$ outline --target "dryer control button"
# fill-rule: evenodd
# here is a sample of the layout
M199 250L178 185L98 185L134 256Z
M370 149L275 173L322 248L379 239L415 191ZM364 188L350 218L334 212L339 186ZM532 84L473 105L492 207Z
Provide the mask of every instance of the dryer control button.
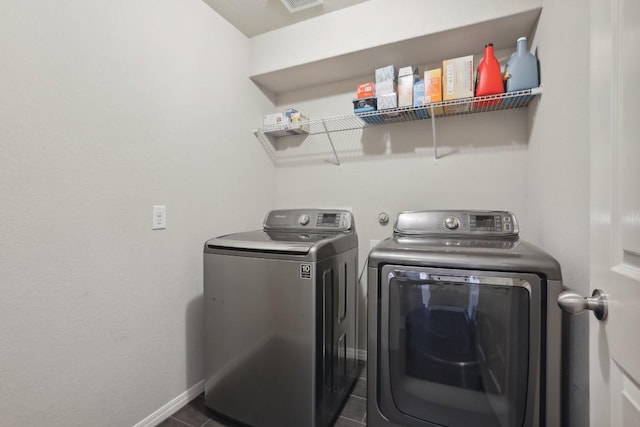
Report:
M309 215L305 214L301 215L300 216L298 219L299 224L303 225L307 225L309 223L310 219Z
M458 228L460 224L458 218L451 216L449 217L448 217L444 220L444 224L447 229L454 230Z

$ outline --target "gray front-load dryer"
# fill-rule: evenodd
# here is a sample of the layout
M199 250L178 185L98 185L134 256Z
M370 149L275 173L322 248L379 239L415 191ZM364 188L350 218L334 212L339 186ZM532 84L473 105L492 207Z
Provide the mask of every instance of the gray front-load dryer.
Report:
M254 427L302 427L327 426L332 422L355 381L358 367L356 357L356 324L357 237L353 217L349 211L336 210L299 209L272 211L266 216L262 230L226 235L207 241L204 248L205 371L205 402L207 407L217 415Z
M368 387L367 424L371 427L403 426L408 427L560 427L561 313L555 301L562 288L560 267L552 257L518 237L518 226L514 214L500 211L421 211L398 214L393 236L383 241L370 252L368 263Z

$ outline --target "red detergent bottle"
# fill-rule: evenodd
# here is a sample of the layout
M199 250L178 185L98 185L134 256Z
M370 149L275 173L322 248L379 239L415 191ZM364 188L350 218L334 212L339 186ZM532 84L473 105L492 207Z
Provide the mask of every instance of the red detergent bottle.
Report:
M484 55L477 69L475 89L475 97L488 95L501 94L505 92L504 83L500 64L494 53L494 48L492 43L485 45ZM497 105L503 100L499 99L498 100L484 101L475 103L475 108L479 109Z

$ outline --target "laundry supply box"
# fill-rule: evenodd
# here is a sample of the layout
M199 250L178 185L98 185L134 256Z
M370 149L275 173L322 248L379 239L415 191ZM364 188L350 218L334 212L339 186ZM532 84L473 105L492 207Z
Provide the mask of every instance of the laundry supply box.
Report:
M396 91L391 93L383 94L379 94L377 97L377 109L380 110L396 108L398 107L398 97Z
M373 82L368 82L357 85L356 92L356 99L365 99L372 98L376 96L375 83Z
M413 107L420 107L426 105L425 88L425 80L417 80L413 86ZM427 110L426 109L418 109L415 111L418 118L423 119L428 118Z
M413 105L413 89L414 83L416 79L416 72L412 66L407 66L399 69L398 76L397 92L398 94L398 107L408 107Z
M377 97L370 97L372 98L361 99L357 99L353 100L354 112L355 114L360 116L363 121L367 123L383 123L384 119L379 115L367 115L363 116L363 114L375 112L377 109Z
M397 82L394 80L384 80L386 81L375 82L375 90L376 96L384 95L397 92Z
M269 114L263 116L263 126L267 127L272 126L278 126L285 125L290 123L290 119L282 112L277 113Z
M375 69L375 79L376 83L391 80L395 80L395 67L392 65L382 67Z
M303 123L309 119L303 115L297 110L293 108L289 108L283 112L264 115L263 124L265 128L265 133L274 137L281 137L295 135L305 135L309 133L310 127L308 123ZM269 130L272 126L274 130Z
M473 98L474 94L473 75L474 75L473 60L473 55L445 60L443 62L442 76L443 96L444 101L468 98ZM467 112L471 109L471 103L464 103L456 105L443 107L445 112L451 114Z
M442 84L442 68L437 68L435 69L424 71L425 93L425 101L427 104L434 103L438 103L443 101ZM443 113L443 107L435 107L432 112L436 116L441 116ZM431 109L428 109L429 114L431 114Z

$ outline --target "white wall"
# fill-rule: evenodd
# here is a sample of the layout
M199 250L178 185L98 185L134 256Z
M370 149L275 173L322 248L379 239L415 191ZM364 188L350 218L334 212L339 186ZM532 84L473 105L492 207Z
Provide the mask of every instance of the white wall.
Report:
M30 2L8 0L3 2L0 17L0 285L0 424L9 426L46 425L61 426L125 426L137 423L202 379L202 249L205 239L223 233L257 226L274 201L274 168L252 134L245 117L260 118L270 104L248 79L249 41L199 0L158 0L124 1L73 0ZM167 204L167 230L151 231L151 205Z
M557 258L563 268L563 279L567 287L583 295L589 295L589 125L589 5L579 0L560 2L549 0L545 2L535 40L541 64L541 72L545 90L534 118L529 146L529 165L527 177L527 209L529 214L529 239ZM566 316L563 327L566 338L563 382L565 386L565 406L569 408L561 425L570 427L589 426L588 391L588 316Z

